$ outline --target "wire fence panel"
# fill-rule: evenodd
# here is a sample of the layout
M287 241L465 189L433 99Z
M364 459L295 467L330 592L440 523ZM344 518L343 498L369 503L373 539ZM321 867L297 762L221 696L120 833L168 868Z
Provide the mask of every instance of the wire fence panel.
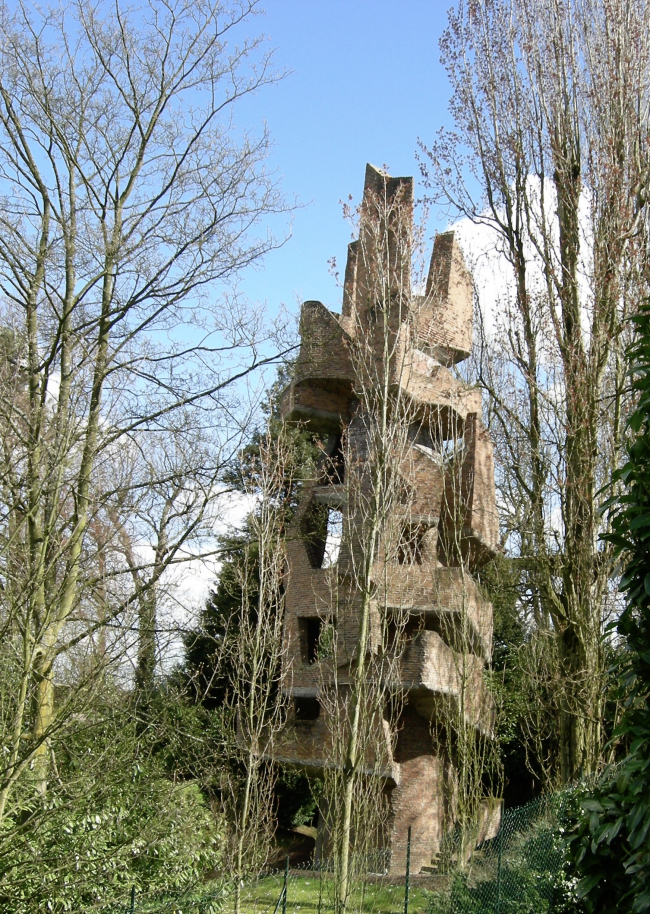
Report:
M291 868L288 875L286 896L287 914L324 914L334 910L335 877L330 867L317 871L306 865L301 867ZM404 878L396 879L386 876L368 873L362 878L355 880L348 899L347 910L350 914L403 914L405 891ZM242 890L242 914L273 914L283 889L283 875L282 870L262 876ZM418 909L409 904L409 911L427 910L429 899L411 885L410 899L420 902Z
M382 855L354 862L355 878L346 907L346 914L548 914L552 911L564 860L564 843L558 831L563 802L562 796L553 795L540 798L524 806L504 812L497 836L468 851L458 830L449 833L439 854L436 874L387 875ZM318 870L310 864L268 870L240 886L240 914L328 914L335 909L335 878L332 866L323 860ZM123 905L101 908L102 914L232 914L234 906L233 885L226 878L201 886L193 886L181 892L131 897ZM412 834L413 847L417 844L417 834Z
M478 847L464 866L456 865L450 868L450 885L436 900L428 914L508 914L548 914L553 908L557 885L562 873L564 858L564 845L558 833L558 824L563 800L558 795L539 798L523 807L504 811L499 832L496 837ZM458 835L452 835L450 843L458 845L460 841ZM447 850L448 859L454 855Z

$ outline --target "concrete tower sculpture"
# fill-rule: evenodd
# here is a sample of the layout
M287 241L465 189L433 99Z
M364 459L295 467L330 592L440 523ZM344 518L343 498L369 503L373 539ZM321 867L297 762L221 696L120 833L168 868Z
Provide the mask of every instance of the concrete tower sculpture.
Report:
M497 551L498 541L492 442L481 421L481 391L467 387L452 372L453 365L469 357L472 345L473 286L453 231L436 236L425 292L416 296L410 288L410 248L412 233L412 178L393 178L367 165L358 241L349 245L341 315L330 311L317 301L305 302L300 318L301 345L294 377L283 398L284 420L304 423L319 434L327 459L321 476L305 486L287 547L286 615L284 629L285 667L282 683L290 698L289 720L275 751L278 759L319 774L334 762L332 723L324 709L321 693L335 682L343 688L354 656L354 593L350 593L348 567L355 545L345 541L359 504L346 485L346 460L364 461L363 411L358 392L363 379L353 353L361 338L367 349L377 345L368 271L381 271L386 265L361 255L373 196L402 201L400 224L382 256L392 258L400 243L407 253L408 289L399 293L404 304L390 331L405 371L391 380L409 405L416 429L408 440L404 475L410 494L408 537L397 547L376 584L384 602L406 614L406 644L399 661L399 686L404 697L396 740L388 743L382 759L366 758L368 776L381 778L390 803L384 838L388 868L403 872L408 828L413 828L412 872L429 865L454 817L454 753L432 739L432 723L440 712L441 699L462 701L466 722L485 733L492 728L492 707L483 683L483 670L492 650L492 606L482 596L471 573ZM330 554L326 531L331 518L338 517L344 535L337 558ZM323 645L328 639L338 643L335 662ZM351 609L342 622L341 600ZM370 637L368 650L379 649Z

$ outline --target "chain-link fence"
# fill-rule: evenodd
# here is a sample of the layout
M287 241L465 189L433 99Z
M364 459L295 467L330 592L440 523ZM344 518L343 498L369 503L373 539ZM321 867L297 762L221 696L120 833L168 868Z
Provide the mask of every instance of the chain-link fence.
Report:
M563 872L566 850L560 827L563 809L563 796L553 795L539 798L524 806L504 812L497 836L474 849L466 863L461 861L462 836L456 831L451 833L441 851L442 866L447 866L449 883L433 900L427 914L538 914L550 913L563 896Z
M347 914L549 914L554 911L562 878L565 847L559 826L563 802L560 796L541 797L521 808L504 811L498 836L475 848L467 847L459 830L452 831L443 843L434 872L423 874L390 875L371 870L378 861L356 861L357 878L353 880L346 908ZM290 865L287 857L286 866L264 872L240 885L240 914L327 914L334 910L335 875L332 867L324 863L316 870L312 864ZM225 879L163 895L132 895L125 904L102 909L102 914L230 914L234 909L233 885ZM415 846L418 837L414 832L411 843Z

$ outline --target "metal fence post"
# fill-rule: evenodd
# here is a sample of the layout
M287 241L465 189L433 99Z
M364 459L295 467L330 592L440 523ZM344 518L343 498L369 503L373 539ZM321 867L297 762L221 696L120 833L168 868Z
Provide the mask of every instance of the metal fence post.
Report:
M283 893L282 910L282 914L286 914L287 906L287 894L288 884L289 862L289 855L287 855L285 861L284 882Z
M410 863L411 851L411 839L412 829L410 825L408 829L406 862L405 885L404 910L404 914L408 914L409 896Z
M135 886L132 886L131 890L129 914L134 914L135 908Z

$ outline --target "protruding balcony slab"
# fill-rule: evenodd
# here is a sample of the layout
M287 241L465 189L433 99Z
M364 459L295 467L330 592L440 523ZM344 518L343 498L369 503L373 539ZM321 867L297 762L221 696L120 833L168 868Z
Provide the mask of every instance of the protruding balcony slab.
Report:
M385 590L378 594L378 600L385 600L387 605L397 608L407 609L413 614L437 614L442 619L448 619L460 638L467 638L470 647L484 658L491 657L493 621L492 606L482 596L474 579L460 567L432 567L413 565L396 565Z
M473 654L454 652L436 632L423 631L413 638L402 659L402 687L408 691L409 700L421 715L429 719L460 714L466 722L484 731L492 732L494 707L486 690L483 679L484 662Z

